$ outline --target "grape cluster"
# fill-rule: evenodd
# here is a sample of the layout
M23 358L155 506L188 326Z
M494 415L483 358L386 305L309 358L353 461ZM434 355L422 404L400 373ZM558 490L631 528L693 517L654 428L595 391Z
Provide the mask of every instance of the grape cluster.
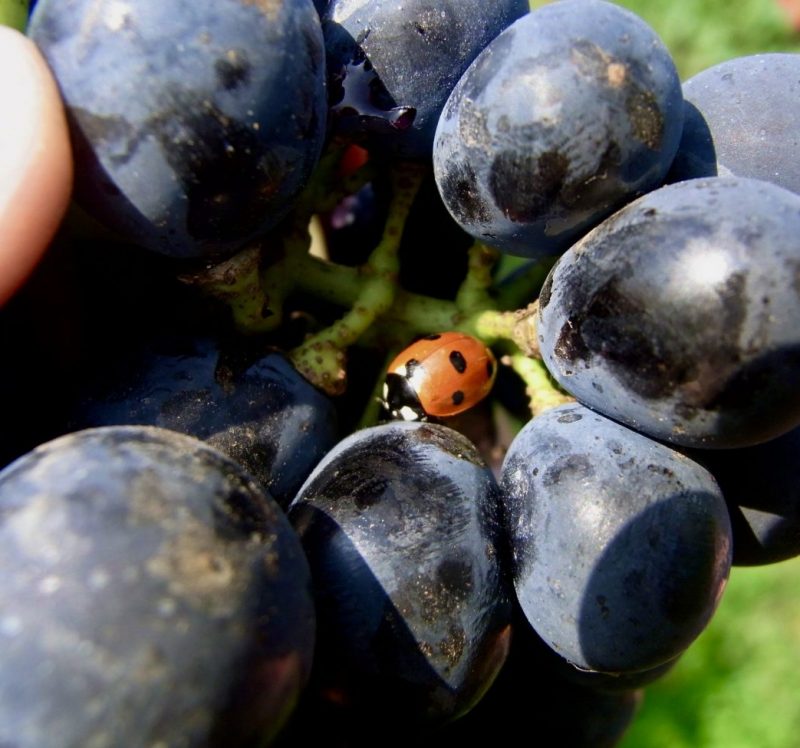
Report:
M1 313L0 344L9 356L0 373L0 569L0 746L303 745L322 739L341 747L375 743L449 745L468 738L511 739L520 720L570 746L613 746L633 719L643 688L669 670L713 618L733 564L765 564L800 555L797 460L800 425L800 125L797 54L758 55L729 61L681 84L669 51L645 21L607 0L561 0L532 11L520 0L195 1L38 0L28 31L55 73L70 120L76 170L75 204L38 275ZM404 407L381 400L386 372ZM436 418L424 405L445 398L451 416Z

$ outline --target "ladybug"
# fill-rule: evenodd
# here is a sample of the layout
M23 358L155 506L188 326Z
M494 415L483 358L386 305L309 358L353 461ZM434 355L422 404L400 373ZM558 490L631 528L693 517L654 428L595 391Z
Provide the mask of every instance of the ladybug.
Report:
M423 337L402 351L389 365L383 390L383 407L393 419L411 421L452 416L468 410L482 400L490 391L494 382L497 367L495 358L490 349L477 339L460 332L444 332Z

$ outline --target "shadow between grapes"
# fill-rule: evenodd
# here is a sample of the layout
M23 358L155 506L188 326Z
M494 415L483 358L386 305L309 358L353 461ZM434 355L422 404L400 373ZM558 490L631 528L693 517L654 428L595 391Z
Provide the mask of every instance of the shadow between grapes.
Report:
M318 508L302 503L292 507L291 520L301 537L311 567L318 621L317 646L311 684L297 718L289 728L286 745L319 737L329 742L332 732L347 736L346 745L373 744L376 728L385 736L388 726L393 739L401 740L420 735L467 712L482 695L507 655L510 633L506 615L499 615L482 643L468 643L475 648L468 671L457 683L448 683L443 674L458 664L462 653L454 630L449 649L444 640L435 643L436 620L407 619L372 572L369 564L335 520ZM310 715L326 714L325 720L311 719Z
M742 446L762 443L775 438L797 426L800 419L800 389L798 385L797 376L800 371L800 343L779 346L747 361L742 361L720 389L703 404L703 408L716 414L718 421L717 434L730 435L741 433ZM800 259L795 263L796 289L800 295Z
M633 720L641 700L641 692L630 678L615 688L603 688L583 677L591 674L572 667L541 640L529 624L521 610L517 609L513 624L514 630L509 656L499 676L479 704L463 718L443 727L418 743L423 748L438 748L443 745L494 743L518 740L520 734L529 735L536 745L567 746L571 748L609 748L616 745Z
M718 175L718 165L716 149L710 128L705 117L695 105L684 99L683 105L684 115L684 122L682 135L678 149L665 181L669 183L678 182L694 178Z
M613 673L617 668L614 663L630 663L630 671L653 668L679 655L702 631L712 616L722 593L727 573L723 568L728 559L728 543L722 542L718 522L707 508L718 501L717 497L703 492L685 492L651 505L621 528L594 562L586 581L582 599L577 607L576 631L584 658L594 670ZM677 511L684 513L680 520L674 516Z
M733 565L759 565L779 562L800 555L800 465L797 460L800 450L800 428L796 428L778 438L752 447L733 450L692 450L691 456L706 467L714 476L723 492L730 513L734 540Z

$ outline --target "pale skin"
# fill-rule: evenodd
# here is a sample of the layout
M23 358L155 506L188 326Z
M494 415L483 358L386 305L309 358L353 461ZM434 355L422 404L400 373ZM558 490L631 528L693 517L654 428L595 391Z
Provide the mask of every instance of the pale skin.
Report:
M786 15L790 23L794 29L800 31L800 0L776 0Z
M0 26L0 99L3 103L0 121L0 306L4 305L23 285L48 247L62 220L70 199L73 176L73 166L66 119L58 88L44 59L33 42L14 29Z

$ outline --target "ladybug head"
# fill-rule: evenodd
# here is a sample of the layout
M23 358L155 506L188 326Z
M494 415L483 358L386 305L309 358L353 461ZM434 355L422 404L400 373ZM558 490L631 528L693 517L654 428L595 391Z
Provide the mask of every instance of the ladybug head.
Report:
M389 372L386 376L383 391L382 405L389 418L394 420L415 421L426 420L426 414L407 376Z

